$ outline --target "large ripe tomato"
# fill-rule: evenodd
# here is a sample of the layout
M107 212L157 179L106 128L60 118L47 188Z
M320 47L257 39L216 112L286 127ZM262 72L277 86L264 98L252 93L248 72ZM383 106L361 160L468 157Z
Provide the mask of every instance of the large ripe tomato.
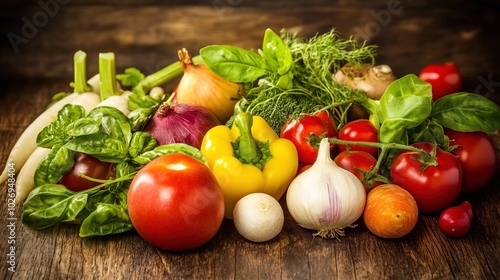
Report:
M363 182L364 176L361 171L368 172L376 165L377 161L372 155L366 152L362 151L352 151L348 152L344 151L335 156L334 162L340 167L349 171L355 175L359 180ZM370 190L383 183L375 181L371 187L369 184L364 184L365 191L368 193Z
M339 132L338 138L341 140L350 141L373 142L375 143L378 142L378 131L376 127L367 119L360 119L358 120L352 121L344 125ZM376 158L378 155L378 149L374 147L363 146L359 145L350 145L349 149L352 151L362 151L366 152L370 154ZM340 151L346 151L346 146L344 145L338 145Z
M175 251L188 250L199 247L209 241L215 234L221 226L224 215L224 206L223 195L215 177L206 165L194 158L184 154L167 154L152 161L141 169L136 175L130 186L128 194L128 209L131 221L137 232L147 241L158 248Z
M281 130L280 137L290 140L296 147L298 154L299 162L304 163L314 163L318 154L319 143L323 137L336 137L338 133L336 127L334 118L326 111L319 111L313 114L304 114L297 118L291 118L286 121ZM331 148L333 149L334 145L332 143Z
M79 174L82 174L95 179L107 180L116 176L115 164L101 161L94 157L84 153L76 152L74 156L75 163L71 169L62 176L58 183L63 185L70 190L77 192L85 190L99 185L100 183L86 179Z
M431 64L424 67L419 74L420 79L431 84L432 88L433 102L444 96L449 94L458 92L461 88L462 84L462 79L461 74L458 68L453 62L448 62L443 64Z
M476 132L460 132L449 129L445 129L445 133L450 139L450 145L459 146L451 152L457 156L462 166L462 185L461 192L466 193L475 191L486 185L493 177L495 173L497 165L497 157L495 148L487 133L478 131Z
M390 177L392 182L402 187L412 194L417 203L420 213L425 214L435 213L441 211L453 203L458 196L460 192L462 181L461 165L457 157L437 147L436 155L437 165L428 165L422 170L421 156L417 153L408 151L403 151L394 158L390 168ZM429 153L433 150L433 143L421 142L412 145Z

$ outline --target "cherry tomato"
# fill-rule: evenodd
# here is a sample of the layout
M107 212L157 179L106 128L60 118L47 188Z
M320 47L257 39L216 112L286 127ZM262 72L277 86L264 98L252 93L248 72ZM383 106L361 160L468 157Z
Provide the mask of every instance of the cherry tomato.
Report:
M423 165L420 154L415 152L405 151L398 154L394 159L390 168L390 177L393 183L399 185L407 190L415 199L419 208L419 213L426 214L433 213L441 211L453 203L460 193L462 178L461 166L457 157L452 154L442 150L438 147L436 153L436 157L437 165L428 165L422 170ZM433 143L421 142L411 145L429 153L433 150Z
M458 92L461 88L462 84L462 79L461 74L458 68L453 62L448 62L443 64L431 64L424 67L419 74L419 78L424 81L429 83L432 85L433 101L435 101L444 96L449 94Z
M361 119L352 121L344 125L341 129L338 137L340 140L351 141L374 142L378 142L378 130L369 120L365 119ZM364 151L369 153L376 158L378 155L378 149L374 147L363 146L359 145L350 145L349 149L352 151ZM346 145L338 145L340 151L346 151Z
M82 173L92 178L105 180L116 177L115 163L103 162L94 157L84 153L76 152L74 156L75 163L71 169L62 176L58 183L63 185L70 190L77 192L85 190L99 185L100 183L88 180L79 175Z
M354 151L346 152L348 151L343 151L336 156L334 161L337 165L349 171L355 175L360 181L364 181L364 175L360 171L368 172L376 165L377 161L372 155L366 152L362 151ZM365 190L368 193L371 189L383 183L375 181L371 187L367 184L364 184Z
M462 167L462 184L461 193L467 193L475 191L486 185L493 177L495 173L497 164L497 157L495 148L490 138L487 133L478 131L476 132L460 132L449 129L445 129L445 133L450 139L450 145L459 147L452 151L453 154L457 155Z
M473 212L471 204L467 201L463 201L460 205L450 207L442 212L439 218L439 227L441 231L446 235L450 237L455 237L455 238L464 236L468 231L470 229L471 221L473 217Z
M296 147L298 154L299 162L304 163L314 163L318 154L319 143L323 137L336 137L338 133L336 127L334 118L326 111L319 111L313 114L304 114L297 118L289 118L285 123L281 130L280 135L281 138L285 138L291 141ZM333 149L334 145L333 143L330 148Z
M184 154L167 154L156 159L147 164L136 174L130 186L128 194L128 209L133 226L142 237L152 245L164 250L179 251L194 249L203 245L213 237L221 226L224 216L224 204L223 195L215 177L206 165L194 158Z

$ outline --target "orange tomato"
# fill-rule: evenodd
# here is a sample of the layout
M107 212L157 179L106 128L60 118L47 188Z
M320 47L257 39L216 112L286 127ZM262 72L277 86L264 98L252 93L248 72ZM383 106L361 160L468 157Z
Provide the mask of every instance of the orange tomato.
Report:
M363 215L363 219L366 226L372 233L380 237L389 239L400 238L410 233L417 223L418 217L418 208L415 200L410 193L398 185L392 184L383 184L375 188L368 193L365 209Z

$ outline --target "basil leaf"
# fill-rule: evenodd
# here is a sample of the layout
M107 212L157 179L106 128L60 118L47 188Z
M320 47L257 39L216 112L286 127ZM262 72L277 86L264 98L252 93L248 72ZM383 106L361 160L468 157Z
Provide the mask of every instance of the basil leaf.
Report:
M170 144L159 146L152 150L144 153L137 157L133 158L133 161L141 165L145 165L155 159L163 155L174 153L180 153L188 155L193 157L197 159L206 164L207 164L206 159L200 151L200 150L192 146L182 143L174 143Z
M97 207L99 203L114 203L116 199L114 194L110 193L108 189L103 189L105 190L99 190L88 194L87 201L84 207L76 217L75 220L82 221L88 217Z
M95 211L90 214L83 222L80 228L80 237L97 236L120 233L125 232L133 228L128 212L122 207L118 205L112 204L100 203Z
M265 61L271 70L276 73L280 75L284 75L289 72L293 64L293 59L290 51L288 47L279 36L270 29L266 29L263 41L262 50L264 57Z
M102 161L106 162L117 163L127 158L128 148L120 139L117 139L105 134L94 134L90 135L85 135L77 137L69 141L66 145L67 148L77 152L85 153L93 156L97 158Z
M79 105L67 104L58 111L57 119L41 130L37 137L36 141L38 146L46 148L51 148L56 145L63 144L68 141L70 137L67 133L68 127L71 123L85 117L85 109Z
M402 143L402 139L408 140L407 129L415 127L421 124L429 116L432 109L432 93L430 84L422 81L415 74L409 74L395 81L387 88L380 101L377 111L378 118L381 124L379 131L380 142L385 143L397 142Z
M233 82L251 82L256 80L267 72L267 67L265 59L261 56L254 52L230 45L212 45L204 47L200 50L200 54L204 62L215 73L223 78Z
M87 118L82 118L75 121L71 123L67 126L66 131L67 135L73 137L77 136L93 134L98 132L101 124L102 118L91 118L85 117Z
M79 212L83 209L87 201L87 193L82 192L78 193L72 192L62 185L56 184L47 184L36 188L31 192L23 206L22 222L26 225L34 229L44 229L64 221L74 221Z
M119 80L121 85L124 86L134 87L138 85L141 81L145 79L145 75L139 70L137 68L131 67L125 69L124 74L117 74L115 79Z
M122 112L117 109L113 107L103 106L94 108L89 114L88 117L91 118L97 115L96 117L102 116L101 127L101 131L115 139L120 139L124 144L128 145L130 141L131 137L131 128L128 119Z
M41 186L50 183L57 183L63 176L67 172L71 169L74 163L74 152L70 150L64 146L59 145L53 147L51 151L44 160L40 163L35 172L34 177L35 186Z
M458 131L469 132L474 131L493 132L500 128L500 107L492 101L482 96L475 94L463 92L460 92L444 96L435 102L432 109L431 118L445 127Z
M146 108L139 108L134 110L130 112L127 116L129 119L131 126L132 131L138 131L142 130L153 114L157 110L158 106L152 106L154 107Z
M129 148L128 147L128 152L131 157L135 157L147 151L149 151L157 147L157 143L155 139L149 134L145 132L142 132L138 131L133 134L132 137Z

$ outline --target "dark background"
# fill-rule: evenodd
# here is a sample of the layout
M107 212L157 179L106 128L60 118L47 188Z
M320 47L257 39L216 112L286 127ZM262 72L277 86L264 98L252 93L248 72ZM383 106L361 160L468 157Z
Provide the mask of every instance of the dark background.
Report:
M72 78L72 55L79 49L87 52L89 75L97 73L97 53L112 51L116 54L118 71L134 65L147 75L176 60L176 51L184 46L194 54L203 46L211 44L232 44L247 48L258 48L265 28L269 27L276 31L286 28L306 37L335 28L345 37L353 36L379 46L377 59L379 63L390 64L397 75L418 72L425 64L455 61L464 75L464 90L497 99L500 81L499 22L500 1L445 1L377 0L373 1L321 0L272 1L262 0L204 0L200 1L120 0L101 1L65 0L15 1L5 0L0 4L1 29L0 34L0 78L7 79L22 77L39 78Z

